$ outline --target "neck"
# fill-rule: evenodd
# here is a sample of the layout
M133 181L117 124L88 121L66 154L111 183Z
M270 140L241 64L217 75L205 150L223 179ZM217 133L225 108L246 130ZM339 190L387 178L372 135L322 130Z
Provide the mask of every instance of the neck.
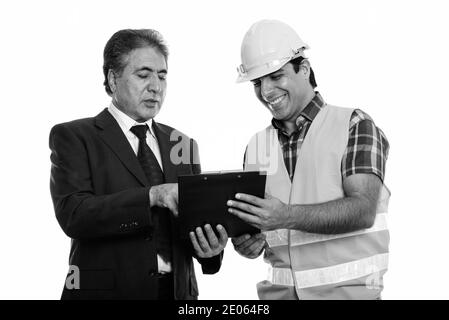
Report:
M295 132L297 128L296 123L296 121L284 121L283 123L284 129L288 135L290 135L294 132Z
M315 92L312 88L312 90L308 90L308 91L303 100L299 105L297 111L292 118L287 120L283 121L283 125L285 129L285 130L289 135L298 129L297 128L296 121L300 114L304 109L312 100L315 96Z
M151 119L153 118L144 119L146 118L141 118L134 114L130 113L124 108L121 107L121 106L113 96L112 103L115 107L118 110L132 119L138 123L144 123Z

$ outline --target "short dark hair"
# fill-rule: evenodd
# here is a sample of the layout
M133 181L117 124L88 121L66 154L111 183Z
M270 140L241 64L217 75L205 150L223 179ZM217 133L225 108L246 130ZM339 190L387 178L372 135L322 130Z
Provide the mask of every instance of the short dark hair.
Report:
M108 77L108 73L110 69L119 76L121 74L126 65L126 60L127 56L132 50L145 47L151 47L157 49L164 57L167 63L169 51L168 53L168 48L162 36L158 31L151 29L124 29L113 34L106 44L103 54L104 61L103 65L104 81L105 90L109 95L113 94L109 86Z
M290 63L294 64L293 65L294 71L297 73L299 71L300 65L305 58L301 56L291 60ZM317 85L315 78L314 72L312 68L310 68L310 74L309 81L312 87L316 89Z

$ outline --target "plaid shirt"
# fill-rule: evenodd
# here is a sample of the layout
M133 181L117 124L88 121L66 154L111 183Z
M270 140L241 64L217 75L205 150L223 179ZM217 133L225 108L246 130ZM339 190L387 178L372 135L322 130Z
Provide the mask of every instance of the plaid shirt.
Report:
M348 143L342 159L341 168L342 177L347 177L353 174L360 173L371 173L376 174L383 182L385 171L385 164L388 156L389 144L382 130L376 127L372 119L364 112L356 108L350 118ZM278 131L278 137L283 153L284 162L291 180L293 179L298 154L312 122L320 110L326 106L320 94L317 91L316 94L310 103L305 107L296 120L297 130L290 135L285 132L281 121L273 119L272 124Z

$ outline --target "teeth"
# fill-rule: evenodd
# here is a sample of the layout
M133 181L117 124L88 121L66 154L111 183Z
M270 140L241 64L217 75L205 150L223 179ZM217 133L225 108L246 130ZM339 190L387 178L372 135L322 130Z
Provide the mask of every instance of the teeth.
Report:
M271 105L274 105L278 103L283 100L283 99L285 95L283 95L271 101L269 101L267 102Z

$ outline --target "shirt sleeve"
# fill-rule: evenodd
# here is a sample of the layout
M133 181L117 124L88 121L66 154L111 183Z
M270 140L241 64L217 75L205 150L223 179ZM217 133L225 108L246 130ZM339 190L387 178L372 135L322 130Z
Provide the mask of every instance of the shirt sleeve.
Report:
M371 117L361 110L356 109L351 116L349 134L348 144L342 160L342 175L344 178L357 173L371 173L377 175L383 182L385 174L385 167L388 156L389 148L389 144L387 138L380 128L377 127Z

